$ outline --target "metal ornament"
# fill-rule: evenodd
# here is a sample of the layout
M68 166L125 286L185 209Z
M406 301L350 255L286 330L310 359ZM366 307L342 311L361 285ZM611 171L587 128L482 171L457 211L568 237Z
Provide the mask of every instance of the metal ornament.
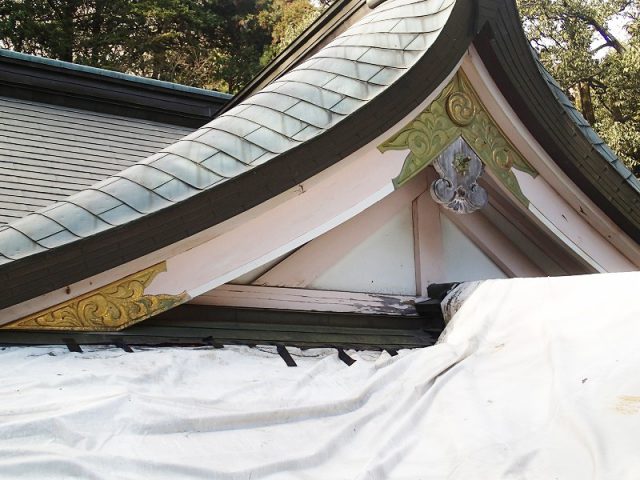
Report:
M371 9L374 9L385 1L387 0L366 0L366 2L367 6Z
M432 198L447 209L460 214L471 213L484 207L488 201L487 191L476 182L485 170L481 161L475 153L462 139L458 139L433 161L434 168L441 177L433 182L430 189Z
M403 128L377 148L382 152L393 150L409 150L401 171L394 183L396 187L403 185L429 165L458 138L462 137L469 146L476 152L478 157L486 166L493 176L525 206L530 204L521 189L513 170L524 172L535 178L538 173L533 167L518 151L504 134L485 108L466 77L460 70L452 80L429 106Z
M1 329L36 330L97 331L117 331L188 301L190 298L186 292L177 295L161 294L153 295L145 294L145 290L159 273L166 271L166 264L163 262L138 272L103 287L8 324L2 326Z

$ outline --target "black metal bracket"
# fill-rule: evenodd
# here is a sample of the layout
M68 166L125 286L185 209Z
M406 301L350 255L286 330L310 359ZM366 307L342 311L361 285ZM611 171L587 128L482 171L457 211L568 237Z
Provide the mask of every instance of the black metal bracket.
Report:
M347 366L351 366L352 364L356 362L356 360L349 356L343 349L339 348L337 348L338 355L339 359L343 361Z
M117 339L114 343L115 345L123 350L128 353L133 353L134 351L133 350L124 339Z
M83 353L82 349L76 341L75 339L71 338L63 338L62 340L65 344L70 352Z
M277 351L280 356L284 361L288 367L297 367L297 365L284 345L277 345Z
M216 349L223 349L224 345L220 343L216 342L212 336L209 336L202 339L202 342Z

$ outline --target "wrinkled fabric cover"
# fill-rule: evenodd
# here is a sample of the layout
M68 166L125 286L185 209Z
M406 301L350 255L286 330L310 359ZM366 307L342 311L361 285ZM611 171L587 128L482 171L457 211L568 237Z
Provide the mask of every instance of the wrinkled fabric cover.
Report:
M158 349L127 353L114 349L94 349L78 355L59 348L11 348L0 351L3 368L0 403L0 475L4 478L48 478L365 479L640 479L640 304L637 300L640 272L565 278L486 281L479 285L453 317L438 345L390 357L387 353L351 353L358 361L349 368L330 350L291 351L300 367L288 369L272 348Z

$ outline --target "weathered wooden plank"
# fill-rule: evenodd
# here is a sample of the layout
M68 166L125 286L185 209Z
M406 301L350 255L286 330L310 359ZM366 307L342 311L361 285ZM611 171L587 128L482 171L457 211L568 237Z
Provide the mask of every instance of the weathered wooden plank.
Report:
M146 321L144 325L164 324L164 322L175 323L182 325L201 324L209 322L258 323L308 325L316 325L330 327L344 327L417 330L434 330L441 331L444 325L441 315L435 315L428 317L413 315L400 316L394 315L359 314L335 312L321 312L290 310L256 309L225 307L215 307L199 305L185 304Z
M191 304L235 307L299 310L306 311L351 313L366 314L395 315L416 315L413 305L416 297L400 295L384 295L349 292L301 289L278 287L268 287L249 285L224 285L192 300Z

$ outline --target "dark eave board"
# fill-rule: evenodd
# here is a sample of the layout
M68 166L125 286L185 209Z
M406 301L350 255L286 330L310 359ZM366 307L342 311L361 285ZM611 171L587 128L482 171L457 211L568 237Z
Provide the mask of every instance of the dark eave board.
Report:
M199 127L213 118L232 96L227 94L129 75L0 49L0 96L9 97L67 107L195 128Z
M493 5L495 13L484 26L474 43L482 59L504 96L543 148L572 181L629 236L640 243L640 198L638 182L603 143L541 66L533 54L524 34L514 1L482 0L488 5Z
M365 315L229 308L217 308L194 305L183 305L152 319L115 333L93 333L42 331L0 331L0 345L52 345L56 344L153 346L242 345L281 345L305 348L337 348L363 350L418 348L433 345L444 328L444 324L439 310L426 318L415 315L399 316Z

